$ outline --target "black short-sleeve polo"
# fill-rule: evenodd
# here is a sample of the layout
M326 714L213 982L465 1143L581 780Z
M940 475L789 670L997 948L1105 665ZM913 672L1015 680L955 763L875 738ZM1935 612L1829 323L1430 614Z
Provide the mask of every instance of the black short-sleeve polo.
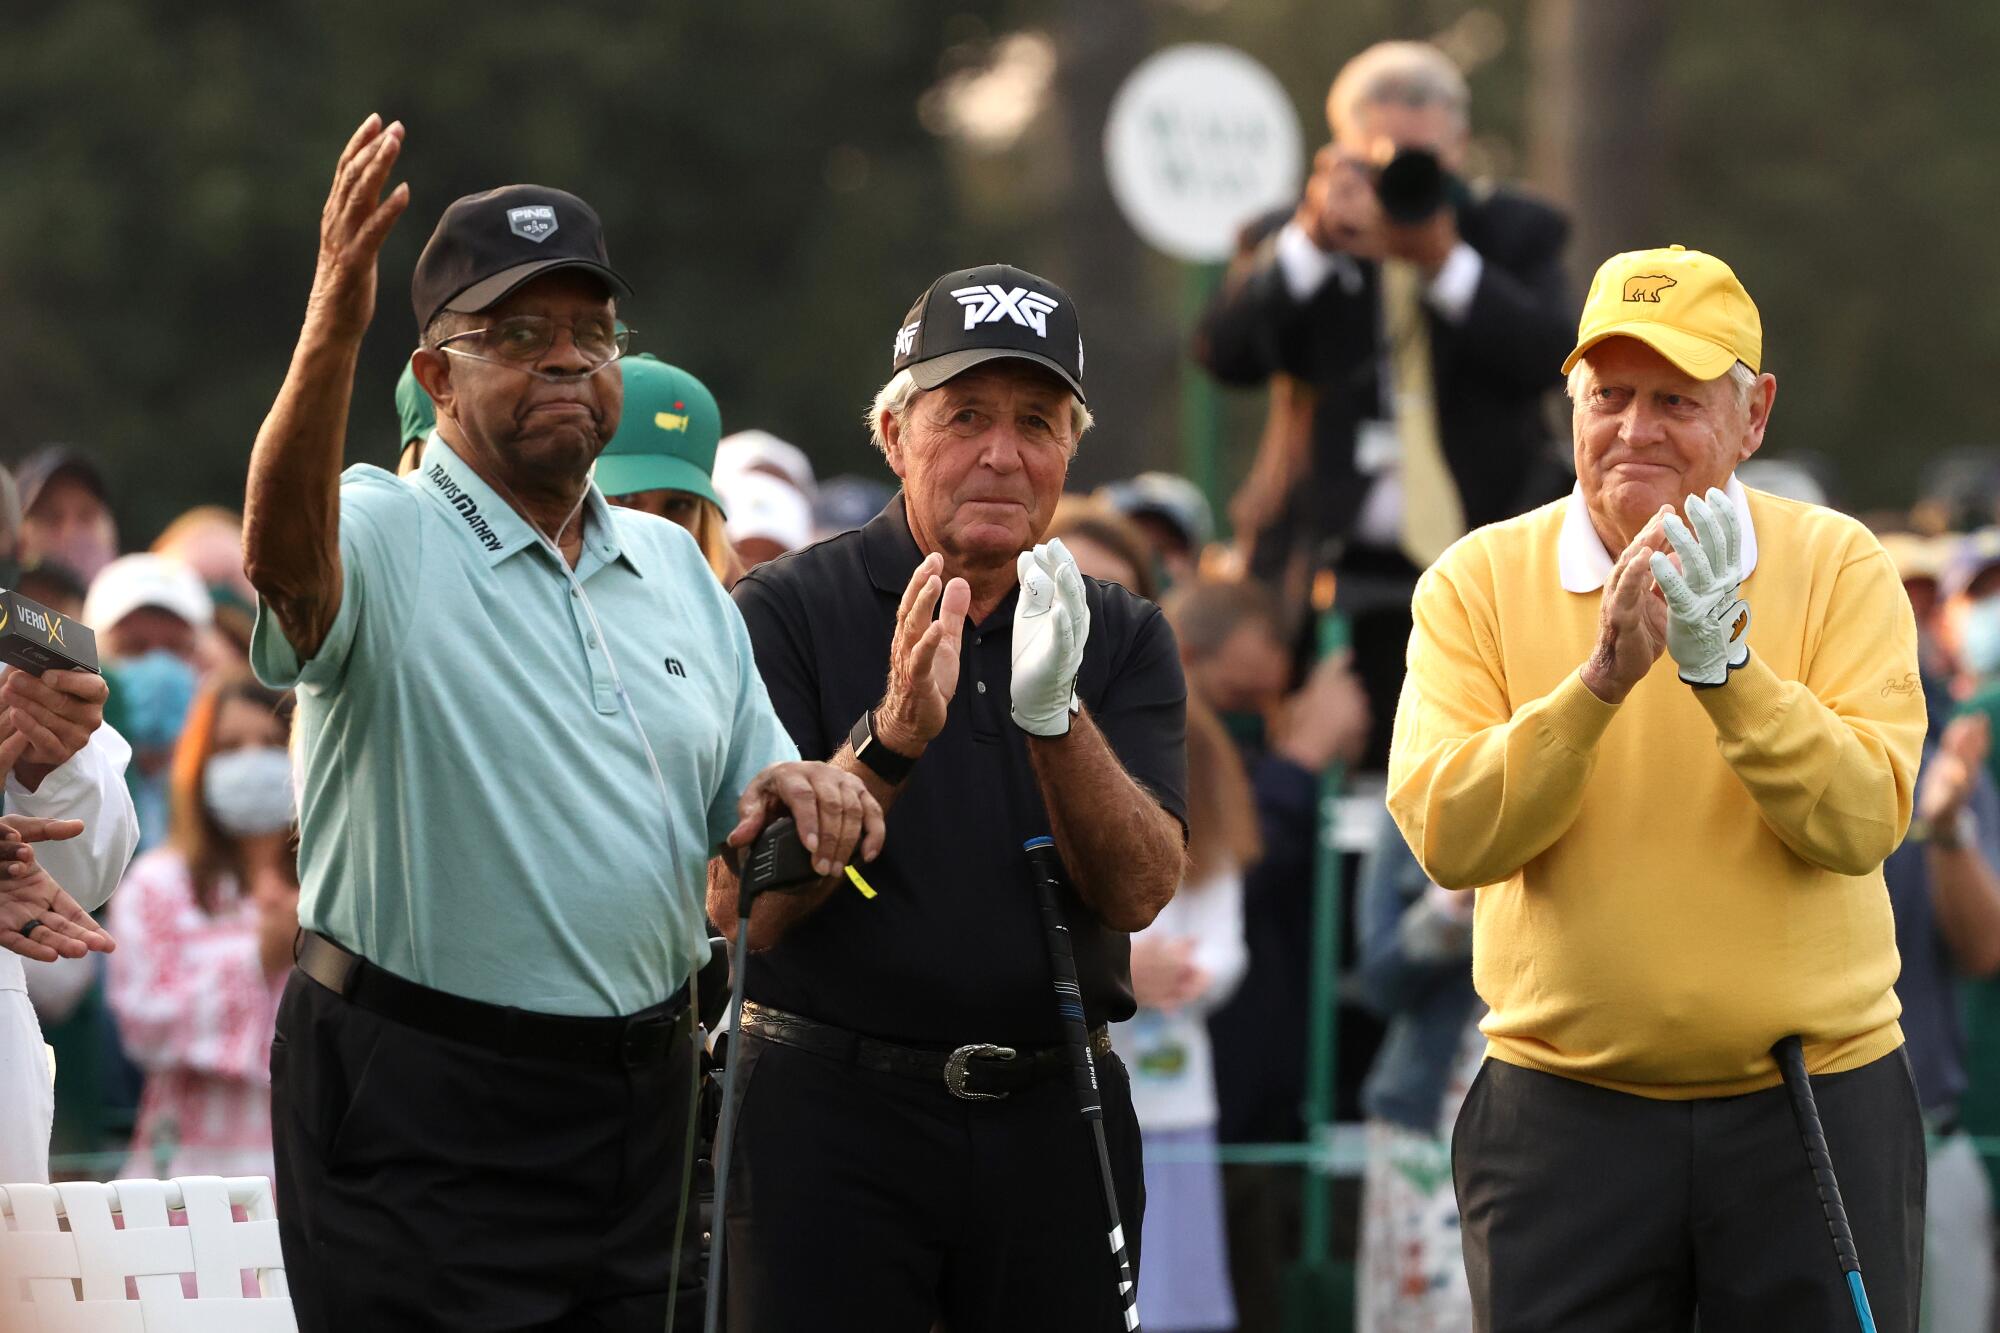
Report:
M1021 845L1050 828L1022 733L1010 718L1011 635L1015 597L1012 593L984 623L965 629L960 681L944 728L917 764L888 817L885 853L862 870L879 897L842 887L768 951L752 955L746 983L750 999L883 1039L929 1045L986 1041L1031 1047L1060 1041L1036 897ZM840 748L857 718L883 698L897 606L920 559L899 497L865 527L757 567L734 590L772 703L805 758L828 758ZM1185 688L1173 634L1157 607L1116 585L1085 579L1092 623L1077 687L1080 698L1129 774L1185 825ZM1108 928L1071 892L1065 902L1090 1023L1128 1019L1133 1012L1127 934Z

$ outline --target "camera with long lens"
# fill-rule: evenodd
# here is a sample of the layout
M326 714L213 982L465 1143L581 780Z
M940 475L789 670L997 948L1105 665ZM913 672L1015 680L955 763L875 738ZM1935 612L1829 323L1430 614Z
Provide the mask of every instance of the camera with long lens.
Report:
M1458 178L1446 170L1435 153L1421 148L1399 149L1388 162L1379 168L1374 179L1374 188L1386 216L1394 224L1405 226L1426 222L1447 206L1456 208L1464 198L1464 187Z

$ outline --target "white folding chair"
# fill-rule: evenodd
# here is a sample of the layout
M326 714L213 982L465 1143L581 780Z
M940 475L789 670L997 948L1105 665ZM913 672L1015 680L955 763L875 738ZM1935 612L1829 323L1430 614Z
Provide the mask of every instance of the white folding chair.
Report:
M263 1178L200 1176L167 1181L141 1180L0 1186L0 1328L9 1333L297 1333L281 1257L271 1185ZM254 1271L262 1298L244 1296L243 1271ZM196 1295L188 1298L181 1279L192 1273ZM243 1207L247 1220L235 1221L232 1208ZM173 1225L174 1212L184 1213L185 1225ZM128 1278L138 1298L128 1297Z

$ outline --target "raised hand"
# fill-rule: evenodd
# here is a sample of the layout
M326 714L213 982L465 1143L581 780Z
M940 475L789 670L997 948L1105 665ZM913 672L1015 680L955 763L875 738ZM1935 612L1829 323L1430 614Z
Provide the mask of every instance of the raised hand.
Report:
M307 325L319 324L326 332L358 340L373 317L378 255L384 239L409 202L408 182L400 184L383 199L382 189L402 147L404 129L400 121L384 127L379 115L371 114L355 131L340 156L321 222L319 253L308 310Z
M943 728L959 678L964 627L971 600L969 584L962 578L942 579L943 557L935 552L919 563L901 599L891 650L889 678L883 702L875 715L876 736L890 751L908 757L918 756Z
M83 832L82 821L45 819L13 815L0 820L0 906L0 946L35 961L52 962L59 957L78 958L92 951L111 952L115 946L110 936L48 873L35 857L29 843L72 838Z

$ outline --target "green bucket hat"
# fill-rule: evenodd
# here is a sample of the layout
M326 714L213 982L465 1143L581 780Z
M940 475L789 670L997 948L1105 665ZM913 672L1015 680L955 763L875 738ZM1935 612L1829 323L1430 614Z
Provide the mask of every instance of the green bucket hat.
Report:
M700 381L684 370L644 353L621 358L624 386L624 405L620 427L595 464L593 477L601 492L610 497L658 489L681 490L721 505L710 478L721 433L720 412L712 394Z
M435 425L435 406L415 376L407 361L395 389L395 402L402 430L397 445L399 453L411 440L428 437Z

